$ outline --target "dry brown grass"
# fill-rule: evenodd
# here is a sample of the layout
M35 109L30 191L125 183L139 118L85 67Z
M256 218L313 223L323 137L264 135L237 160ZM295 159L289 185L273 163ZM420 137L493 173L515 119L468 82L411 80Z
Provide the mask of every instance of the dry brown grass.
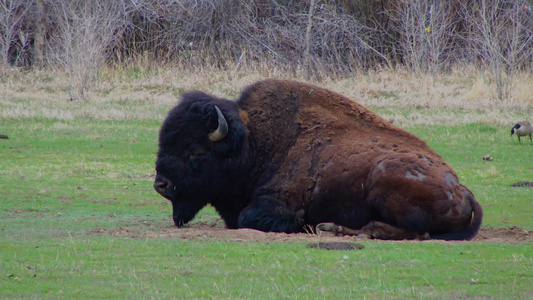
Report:
M395 70L384 69L342 78L315 80L306 80L303 70L294 70L290 72L263 64L243 67L229 66L223 71L212 68L183 66L153 66L147 61L140 61L125 67L101 69L94 89L90 91L88 101L71 100L67 89L69 82L66 74L43 71L21 72L13 69L0 88L0 118L25 118L42 117L67 121L77 118L100 120L162 120L170 107L174 105L182 92L195 89L199 89L221 97L236 98L245 86L265 78L287 79L304 81L325 87L345 95L371 108L380 110L383 116L401 124L440 124L482 122L508 126L517 119L533 119L533 76L525 74L516 78L513 97L505 101L497 100L492 83L487 80L484 73L468 70L457 70L445 75L431 76L411 73L401 69ZM412 108L411 113L404 112Z

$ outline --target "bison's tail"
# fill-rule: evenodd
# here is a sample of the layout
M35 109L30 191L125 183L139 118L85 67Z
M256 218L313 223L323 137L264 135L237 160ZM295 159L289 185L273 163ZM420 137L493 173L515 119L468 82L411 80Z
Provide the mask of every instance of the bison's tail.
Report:
M469 200L474 216L468 228L463 231L459 232L452 232L434 235L430 235L432 239L453 240L470 240L475 237L478 231L481 226L483 217L483 211L481 206L469 191L466 196Z

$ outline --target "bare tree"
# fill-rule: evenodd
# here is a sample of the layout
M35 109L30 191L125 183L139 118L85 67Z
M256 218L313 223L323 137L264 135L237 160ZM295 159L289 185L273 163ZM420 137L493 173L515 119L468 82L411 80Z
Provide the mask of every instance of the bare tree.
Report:
M422 0L406 1L408 0L402 0L397 2L395 9L390 12L391 18L395 21L399 35L399 45L405 65L410 69L414 71L428 72L434 74L443 69L445 65L449 64L451 40L453 39L453 28L454 22L450 16L450 1Z
M357 70L364 69L382 62L391 67L391 61L381 52L382 47L375 47L379 41L379 30L375 25L367 26L358 19L353 16L344 13L345 5L339 6L346 3L339 3L334 7L322 6L317 10L314 25L315 34L313 38L314 43L311 44L316 64L321 65L321 69L333 75L341 75Z
M306 29L305 38L304 58L304 66L306 70L306 74L310 74L309 73L311 69L310 46L310 42L313 24L313 19L315 8L315 0L310 0L308 18Z
M33 5L34 0L29 1L21 0L0 0L0 56L4 78L10 63L10 50L13 42L18 38L25 46L28 41L27 34L20 30L21 22Z
M55 12L54 18L57 34L53 36L48 44L49 62L51 66L55 68L60 67L69 74L69 92L72 99L87 99L87 93L94 84L98 70L105 61L107 50L119 34L119 30L123 27L125 8L122 1L109 0L103 1L69 0L55 0L52 5Z
M510 98L512 94L514 76L531 62L533 57L533 25L532 16L522 9L528 4L524 1L506 0L483 0L473 9L462 6L466 18L471 25L472 31L469 40L473 56L480 59L491 70L497 98L502 101Z
M45 7L44 0L36 0L35 3L34 21L33 42L32 54L33 58L32 65L35 67L40 68L44 66L44 59L45 37L46 30L45 21Z

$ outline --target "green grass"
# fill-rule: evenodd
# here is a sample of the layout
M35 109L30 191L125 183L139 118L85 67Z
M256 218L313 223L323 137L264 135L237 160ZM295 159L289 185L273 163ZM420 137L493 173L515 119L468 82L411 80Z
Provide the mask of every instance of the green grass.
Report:
M161 120L157 118L107 121L81 117L68 121L42 117L0 118L0 133L11 137L0 142L0 298L227 298L264 299L303 298L316 299L349 298L364 299L416 298L431 299L471 298L524 299L533 297L533 243L517 244L490 243L396 242L365 241L363 251L329 251L307 248L304 242L241 243L208 239L186 240L145 234L172 226L170 204L154 192L152 186L158 131ZM483 206L485 214L483 227L501 227L517 226L533 231L533 189L508 187L516 181L533 181L533 147L509 137L509 128L474 123L465 125L405 126L408 130L425 139L457 172L462 182L470 188ZM217 216L212 208L205 208L198 217L213 220ZM488 153L495 159L488 163L480 158ZM128 235L117 234L122 230L130 231Z
M350 252L328 251L307 248L297 243L233 243L155 239L144 240L86 236L57 236L47 240L2 242L3 255L2 272L3 298L25 297L104 298L277 298L414 298L507 297L526 298L531 296L531 248L518 245L445 244L423 243L414 245L404 242L366 242L363 250Z

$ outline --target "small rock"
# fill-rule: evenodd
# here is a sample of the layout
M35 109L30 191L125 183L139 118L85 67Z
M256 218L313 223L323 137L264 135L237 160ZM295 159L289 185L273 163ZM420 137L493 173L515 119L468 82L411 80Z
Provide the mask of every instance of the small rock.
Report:
M484 156L483 155L482 160L487 161L492 161L493 159L490 154L488 154Z
M517 182L510 185L512 187L525 187L529 186L533 188L533 182Z

